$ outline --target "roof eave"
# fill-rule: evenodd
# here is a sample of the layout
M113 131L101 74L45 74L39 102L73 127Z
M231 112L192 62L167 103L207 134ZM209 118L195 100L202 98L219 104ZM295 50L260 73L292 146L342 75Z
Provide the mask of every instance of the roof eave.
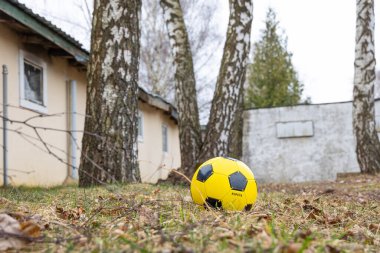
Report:
M141 101L146 103L153 107L161 110L177 123L178 123L178 113L175 107L170 103L166 101L162 98L158 96L152 94L144 90L143 88L139 87L139 98Z
M0 1L0 10L13 18L25 26L33 30L41 36L50 41L59 47L66 51L74 57L77 62L86 66L89 58L88 52L75 45L61 35L57 33L52 29L48 27L34 17L24 11L15 5L8 1Z

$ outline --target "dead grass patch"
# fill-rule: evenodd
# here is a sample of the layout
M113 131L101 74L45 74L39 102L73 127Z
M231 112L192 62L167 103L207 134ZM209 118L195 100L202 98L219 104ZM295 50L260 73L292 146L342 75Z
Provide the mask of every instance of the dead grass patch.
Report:
M293 184L267 184L259 185L259 197L252 212L230 212L204 209L192 204L188 187L164 185L151 185L141 184L80 189L73 186L47 189L41 188L16 188L0 189L0 211L11 216L29 229L20 240L28 240L22 250L32 252L210 252L372 252L380 252L380 176L358 176L338 178L336 182L328 182Z

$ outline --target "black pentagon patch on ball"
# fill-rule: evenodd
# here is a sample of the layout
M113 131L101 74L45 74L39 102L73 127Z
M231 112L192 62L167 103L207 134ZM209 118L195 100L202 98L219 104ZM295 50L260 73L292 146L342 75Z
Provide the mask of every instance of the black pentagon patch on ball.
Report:
M222 207L222 202L219 200L213 198L207 197L205 201L206 201L207 204L205 204L206 209L207 207L207 205L214 208L217 208L218 209Z
M203 182L205 182L213 173L213 169L211 164L208 164L199 169L197 176L197 180Z
M253 205L251 204L247 204L245 207L245 211L250 211L252 209Z
M229 184L230 182L231 189L239 191L244 191L246 187L247 183L247 179L246 178L241 172L237 171L238 172L235 172L229 176Z

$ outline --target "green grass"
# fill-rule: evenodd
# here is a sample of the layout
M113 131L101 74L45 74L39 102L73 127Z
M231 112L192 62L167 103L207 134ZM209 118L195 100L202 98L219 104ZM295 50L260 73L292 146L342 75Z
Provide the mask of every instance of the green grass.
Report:
M375 176L373 180L356 182L352 180L344 183L319 183L280 185L260 185L259 197L252 211L248 212L230 212L214 210L206 210L192 203L187 187L164 185L152 185L142 184L89 188L85 189L72 186L48 188L30 188L24 187L0 189L0 212L10 214L22 222L29 220L41 227L40 236L22 250L28 252L145 252L285 252L380 252L380 246L380 178ZM334 192L325 194L326 188L333 188Z

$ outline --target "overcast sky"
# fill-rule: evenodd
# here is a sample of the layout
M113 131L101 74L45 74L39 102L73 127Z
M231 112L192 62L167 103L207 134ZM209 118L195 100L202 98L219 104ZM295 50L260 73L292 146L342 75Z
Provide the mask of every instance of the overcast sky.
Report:
M347 101L352 99L354 50L355 44L355 0L254 0L254 15L252 35L252 41L259 40L261 30L263 29L266 13L269 6L276 11L278 20L288 38L288 48L293 54L293 61L301 81L305 84L304 97L310 96L313 103L318 103ZM84 0L19 0L33 10L48 17L54 23L83 43L88 49L90 36L84 33L81 27L73 24L78 21L84 27L88 26L87 20L84 16L79 3ZM222 34L224 36L228 20L228 0L220 0L220 5L217 10ZM375 38L377 51L376 56L380 60L380 32L376 32ZM380 27L380 11L376 18L377 27ZM215 57L220 57L221 53L217 53ZM375 12L380 9L375 6Z
M293 54L293 63L298 71L299 77L305 86L304 97L310 96L313 103L319 103L345 101L352 100L353 79L354 69L355 36L356 4L356 0L254 0L254 14L252 36L253 41L259 40L260 32L264 27L264 22L269 5L276 11L278 20L288 38L288 48ZM376 58L380 59L380 5L375 7L375 15L378 10L376 18L377 30L375 38L377 51ZM223 9L228 13L228 7L226 3ZM380 69L379 60L377 69Z

